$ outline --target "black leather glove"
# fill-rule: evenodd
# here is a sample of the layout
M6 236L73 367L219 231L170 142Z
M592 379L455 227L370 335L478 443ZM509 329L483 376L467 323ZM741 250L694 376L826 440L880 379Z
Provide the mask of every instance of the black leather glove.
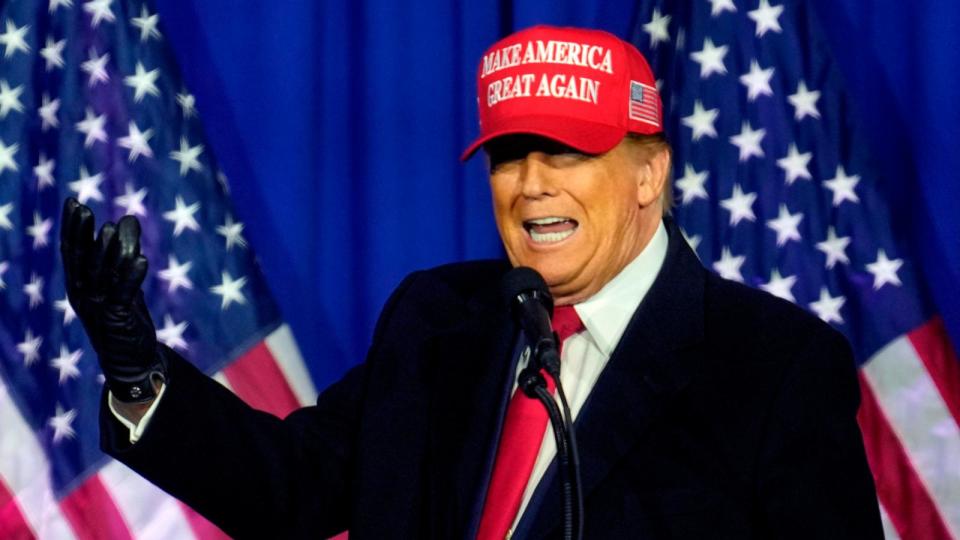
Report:
M167 379L166 359L158 349L155 328L145 304L140 286L146 274L148 261L140 252L140 224L134 216L124 216L117 224L105 223L94 241L94 216L91 209L71 197L65 200L61 225L61 253L64 265L67 296L97 353L108 386L116 399L125 402L145 402L155 397L157 387Z

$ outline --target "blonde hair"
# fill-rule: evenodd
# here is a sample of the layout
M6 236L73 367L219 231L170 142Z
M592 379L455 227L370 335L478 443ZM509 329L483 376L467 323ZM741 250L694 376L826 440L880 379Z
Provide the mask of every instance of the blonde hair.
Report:
M664 181L664 186L661 195L661 202L664 215L670 215L674 201L673 193L672 152L672 148L663 132L650 135L644 135L633 133L627 133L625 138L632 147L637 149L637 156L645 162L649 158L659 152L664 151L668 152L668 164Z

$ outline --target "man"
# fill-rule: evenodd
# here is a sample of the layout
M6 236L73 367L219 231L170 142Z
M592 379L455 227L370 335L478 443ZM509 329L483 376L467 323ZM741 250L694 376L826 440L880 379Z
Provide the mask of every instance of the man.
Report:
M840 334L793 305L707 273L664 211L671 152L662 137L662 108L648 64L634 48L607 33L536 26L503 39L485 54L477 76L482 134L463 157L484 146L489 158L495 217L509 260L462 263L411 274L383 308L366 361L321 394L316 405L296 411L283 421L252 409L157 341L139 289L147 264L139 252L139 227L132 216L104 226L95 241L91 211L72 199L65 203L62 242L70 298L97 351L107 380L101 419L103 448L237 537L323 537L349 528L352 538L538 538L560 535L559 485L545 415L514 390L518 371L529 362L525 341L500 298L500 281L511 266L530 266L542 274L572 333L562 343L562 377L577 422L587 538L882 538L878 509L855 417L859 393L850 349Z

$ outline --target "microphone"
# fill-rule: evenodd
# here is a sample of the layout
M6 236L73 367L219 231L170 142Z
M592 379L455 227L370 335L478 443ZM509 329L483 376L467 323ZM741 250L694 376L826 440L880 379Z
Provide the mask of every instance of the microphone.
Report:
M523 330L531 346L531 356L538 367L543 367L552 378L559 378L560 360L557 341L550 322L554 306L552 297L544 280L539 273L529 267L516 267L505 275L503 282L503 288L506 304Z
M505 304L519 324L531 345L531 362L518 376L518 386L528 397L538 399L546 409L554 432L562 488L561 493L563 512L563 537L568 540L583 538L584 511L578 448L572 417L560 378L560 358L557 337L552 328L553 299L543 278L539 273L529 267L516 267L505 275L502 284ZM547 389L546 381L540 373L541 368L546 371L554 382L562 408L562 412Z

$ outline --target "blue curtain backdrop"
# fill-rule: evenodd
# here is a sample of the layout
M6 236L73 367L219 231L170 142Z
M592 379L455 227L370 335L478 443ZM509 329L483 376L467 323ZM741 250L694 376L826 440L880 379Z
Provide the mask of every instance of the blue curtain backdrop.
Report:
M235 205L286 318L290 322L319 388L326 386L363 357L380 308L394 286L410 271L456 260L500 256L482 158L461 165L456 157L476 132L473 71L486 46L510 31L539 23L591 26L628 38L634 25L634 2L603 0L454 2L426 0L316 2L312 1L156 0L163 31L172 44L215 151L229 180ZM927 283L955 343L960 343L960 153L954 147L960 110L956 97L960 64L960 4L927 0L907 3L860 0L814 0L816 11L864 122L903 243L922 264Z

